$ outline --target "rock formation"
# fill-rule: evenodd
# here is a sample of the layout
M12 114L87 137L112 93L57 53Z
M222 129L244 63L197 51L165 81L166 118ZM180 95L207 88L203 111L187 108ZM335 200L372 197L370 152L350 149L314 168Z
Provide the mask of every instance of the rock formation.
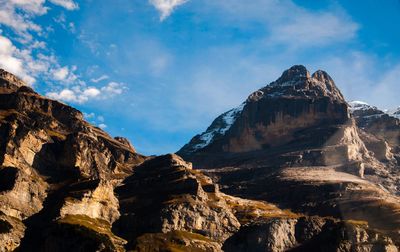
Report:
M128 140L122 137L113 138L102 130L84 121L82 113L66 104L41 96L9 72L0 70L0 251L264 251L398 251L400 244L400 218L398 148L398 119L391 115L368 117L382 112L377 111L357 112L356 105L349 106L329 75L321 70L312 75L302 66L295 66L284 72L278 80L255 92L240 106L219 116L204 133L196 136L178 152L184 159L175 154L148 157L138 154Z

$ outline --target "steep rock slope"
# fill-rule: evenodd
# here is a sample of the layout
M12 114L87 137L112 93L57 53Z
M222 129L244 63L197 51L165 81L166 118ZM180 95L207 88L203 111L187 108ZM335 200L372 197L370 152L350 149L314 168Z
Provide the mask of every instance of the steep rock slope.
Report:
M81 112L62 103L40 96L13 75L4 71L0 71L0 218L7 228L0 235L6 251L13 250L19 246L23 251L30 250L38 251L61 248L65 242L63 237L73 236L76 241L84 241L88 244L70 245L86 247L109 246L113 247L122 245L119 240L106 232L119 216L117 200L113 193L113 189L120 180L130 174L133 166L142 162L146 158L138 154L127 144L111 137L102 130L91 125L84 121ZM68 227L73 222L88 222L99 223L104 230L100 232L92 230L95 235L89 238L87 233L78 231ZM54 233L44 230L55 230ZM83 215L85 220L80 220Z
M196 136L177 153L187 160L192 161L195 167L199 167L221 185L221 191L238 196L277 203L280 207L289 208L298 213L309 215L329 216L348 221L364 221L374 228L385 232L399 243L397 234L400 230L400 201L398 197L399 191L399 170L385 163L378 150L369 150L370 144L363 141L368 133L370 137L377 137L359 128L346 101L330 76L325 72L320 70L311 75L304 66L294 66L284 72L278 80L255 92L237 109L231 110L217 118L204 133ZM231 120L225 120L229 114Z

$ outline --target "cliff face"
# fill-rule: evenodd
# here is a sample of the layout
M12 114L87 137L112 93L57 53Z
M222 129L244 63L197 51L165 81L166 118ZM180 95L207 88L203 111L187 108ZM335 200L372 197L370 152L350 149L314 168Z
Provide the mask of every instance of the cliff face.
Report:
M131 143L123 137L112 138L102 130L87 123L79 111L62 103L40 96L10 73L0 70L0 251L234 251L399 251L400 209L395 158L393 153L385 159L378 158L378 150L371 151L365 139L378 136L357 127L341 94L330 77L320 70L311 76L303 66L296 66L284 72L278 80L254 93L238 108L231 110L217 118L205 133L196 137L179 152L194 165L174 154L155 157L146 157L137 153Z

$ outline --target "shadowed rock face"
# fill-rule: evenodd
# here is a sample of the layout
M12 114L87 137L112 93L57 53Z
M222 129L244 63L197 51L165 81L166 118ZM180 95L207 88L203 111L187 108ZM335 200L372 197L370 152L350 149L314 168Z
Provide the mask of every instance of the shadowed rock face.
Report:
M319 71L311 76L303 66L296 66L284 72L276 82L252 94L244 104L218 117L206 133L196 138L182 152L198 166L207 167L206 174L174 154L155 157L146 157L136 153L131 143L123 137L112 138L108 134L84 121L81 112L62 103L42 97L10 73L0 70L0 251L235 251L397 251L400 217L398 198L393 194L397 189L394 183L396 174L387 170L387 164L377 160L363 142L364 137L349 115L347 105L331 79L325 72Z

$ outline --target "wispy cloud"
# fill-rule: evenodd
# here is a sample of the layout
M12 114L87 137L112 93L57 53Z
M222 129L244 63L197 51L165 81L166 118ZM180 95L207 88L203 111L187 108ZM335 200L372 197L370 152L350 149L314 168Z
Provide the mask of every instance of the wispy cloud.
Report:
M65 8L65 9L70 10L74 10L79 8L79 5L72 0L48 0L52 3L56 5L58 5Z
M339 7L329 7L319 11L311 11L300 6L289 0L275 1L277 0L261 0L243 1L239 0L223 1L206 0L201 4L203 5L202 12L215 12L219 13L219 19L223 22L236 22L239 27L250 27L256 25L263 27L268 31L264 38L266 45L285 45L292 48L307 47L326 45L349 41L355 37L360 26L354 21Z
M47 8L43 6L43 1L0 1L0 24L4 25L11 28L14 32L20 36L22 40L28 41L32 39L32 35L28 32L32 31L39 32L43 29L39 25L35 24L31 19L36 16L45 14L47 12Z
M149 0L149 1L160 13L160 21L166 20L165 19L169 16L170 16L174 9L176 9L178 6L183 4L187 2L189 0Z
M94 83L97 83L104 80L109 79L109 76L107 75L101 75L100 77L96 78L92 78L90 81Z
M339 14L326 12L317 13L313 13L306 11L301 11L300 13L287 21L279 22L271 26L271 34L267 42L276 43L288 45L292 47L305 47L318 46L340 42L348 41L354 38L359 27L356 23L352 21L347 17L343 17Z
M66 66L59 68L54 70L53 72L53 76L55 80L61 81L65 81L69 78L68 77L70 74L69 68Z
M400 106L399 93L400 95L400 63L399 63L383 74L380 79L377 85L375 86L370 94L371 96L369 100L374 103L379 103L381 109L393 109Z
M100 128L104 129L108 127L105 123L105 119L104 116L100 115L96 115L94 112L86 113L85 112L83 113L85 120L86 120L93 124L98 126Z
M0 24L7 26L14 30L23 40L28 41L32 39L31 31L36 32L41 32L42 28L33 21L34 18L45 14L48 12L49 8L46 4L46 0L2 0L0 3ZM49 0L54 4L58 5L65 8L69 10L73 10L78 8L78 5L72 0Z

